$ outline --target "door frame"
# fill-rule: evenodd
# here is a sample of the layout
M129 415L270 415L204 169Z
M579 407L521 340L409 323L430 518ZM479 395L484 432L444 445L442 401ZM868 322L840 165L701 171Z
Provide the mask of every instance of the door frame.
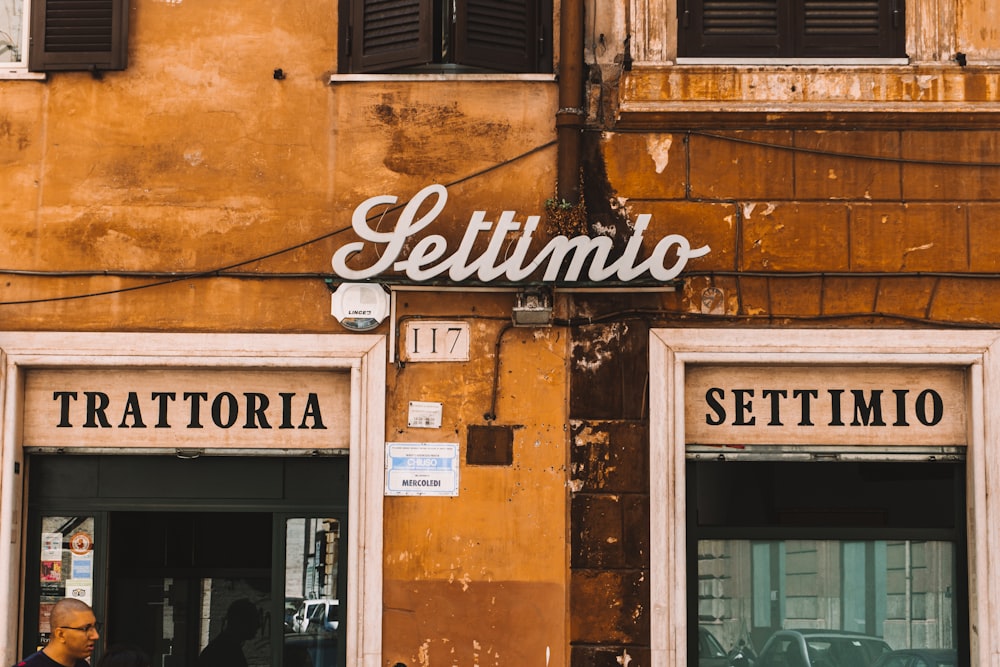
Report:
M955 367L964 371L966 408L968 416L966 450L966 519L969 639L972 667L991 665L998 648L997 614L1000 609L1000 582L988 554L1000 551L1000 494L986 491L1000 489L1000 407L1000 382L1000 333L993 331L869 329L828 330L816 329L654 329L650 331L650 621L651 663L653 667L686 667L688 621L685 450L685 369L698 364L839 366L850 365Z
M374 667L381 665L382 585L385 389L387 350L385 336L352 334L212 334L0 332L0 534L11 538L0 540L0 598L8 602L0 605L1 659L11 665L20 657L23 620L20 615L25 592L25 496L23 426L25 374L32 369L79 369L102 368L156 369L323 370L350 372L349 476L347 568L347 664ZM266 449L248 455L268 455Z

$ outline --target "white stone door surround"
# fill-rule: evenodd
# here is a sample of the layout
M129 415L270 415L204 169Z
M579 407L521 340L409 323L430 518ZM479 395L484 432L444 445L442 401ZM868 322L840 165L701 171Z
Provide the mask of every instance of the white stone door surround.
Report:
M23 332L0 332L0 536L0 619L0 662L12 665L17 659L23 591L23 527L24 497L22 428L25 374L34 369L196 369L350 371L350 414L348 535L347 664L368 667L381 666L383 505L386 344L385 336L350 334L212 334Z
M1000 568L988 555L1000 553L1000 337L1000 332L975 330L821 329L685 329L653 329L650 334L650 534L651 646L653 667L686 667L688 613L687 608L685 474L685 367L700 364L729 364L753 366L798 364L816 367L853 365L902 366L939 366L964 369L967 379L968 432L966 459L970 646L973 667L1000 666L1000 634L995 627L1000 609Z

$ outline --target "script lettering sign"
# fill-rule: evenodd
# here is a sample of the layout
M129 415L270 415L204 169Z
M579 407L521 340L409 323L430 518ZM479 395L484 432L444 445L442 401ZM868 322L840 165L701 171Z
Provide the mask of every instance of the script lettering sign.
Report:
M403 273L413 281L424 281L443 276L457 282L473 279L486 283L502 279L513 282L524 281L540 273L544 282L576 282L584 279L595 282L614 280L628 282L647 275L658 281L670 281L677 277L690 259L706 255L711 249L706 245L694 249L686 237L676 234L667 235L658 241L647 258L640 255L645 233L652 218L647 214L639 215L623 252L614 257L612 239L605 236L555 236L539 249L533 249L533 237L539 225L540 216L528 216L523 223L515 219L515 211L503 211L496 222L487 220L485 211L474 211L459 246L451 251L448 239L438 234L419 235L441 214L447 201L447 190L443 185L435 184L423 188L403 209L392 231L380 231L371 225L372 211L380 207L396 205L397 197L389 195L372 197L358 206L352 215L352 227L362 241L347 243L334 253L332 263L334 274L348 280L363 280L390 272ZM366 243L383 244L376 260L368 266L349 267L350 260L364 249ZM482 249L481 237L489 239Z

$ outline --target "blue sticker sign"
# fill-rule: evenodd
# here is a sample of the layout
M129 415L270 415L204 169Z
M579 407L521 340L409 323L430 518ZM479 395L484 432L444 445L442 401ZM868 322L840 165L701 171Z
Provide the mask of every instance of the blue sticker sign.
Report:
M459 467L458 445L454 443L386 443L385 480L385 496L458 496Z

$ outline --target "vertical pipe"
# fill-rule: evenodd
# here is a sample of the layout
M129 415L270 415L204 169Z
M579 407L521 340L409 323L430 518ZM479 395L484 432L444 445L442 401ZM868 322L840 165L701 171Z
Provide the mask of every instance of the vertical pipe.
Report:
M583 57L583 42L584 22L583 0L562 0L560 15L560 52L558 68L559 76L559 108L556 115L556 123L558 144L557 167L557 197L574 205L579 201L580 159L582 131L584 123L583 94L584 90Z

